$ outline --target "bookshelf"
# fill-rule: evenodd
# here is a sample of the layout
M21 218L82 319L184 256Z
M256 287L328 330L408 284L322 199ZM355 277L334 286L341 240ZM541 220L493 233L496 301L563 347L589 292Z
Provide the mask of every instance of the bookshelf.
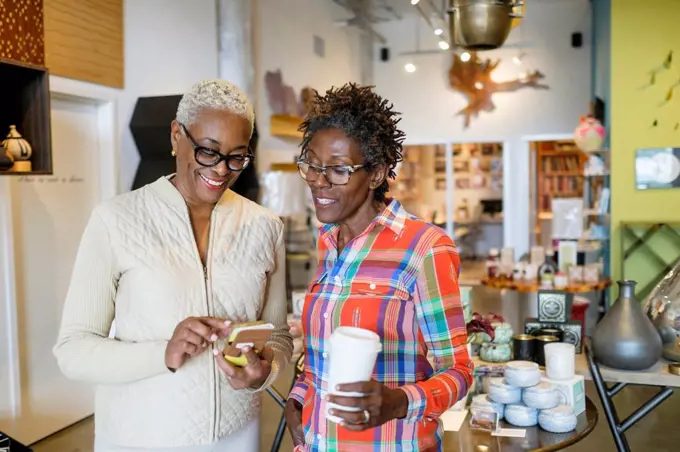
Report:
M532 143L535 177L535 194L534 198L536 215L535 220L535 244L541 244L549 239L550 233L544 230L547 222L548 226L552 217L552 200L558 198L582 198L584 193L584 171L588 156L576 147L572 140L559 140L555 141L540 141Z

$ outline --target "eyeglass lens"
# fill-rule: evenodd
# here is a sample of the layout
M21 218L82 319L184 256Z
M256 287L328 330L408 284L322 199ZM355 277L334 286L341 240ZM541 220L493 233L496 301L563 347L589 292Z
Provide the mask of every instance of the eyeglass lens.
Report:
M350 170L346 167L339 166L337 167L325 167L325 176L328 183L335 185L344 185L348 183L351 175ZM301 176L306 180L310 182L315 182L324 171L323 167L319 167L306 162L300 162L299 169Z

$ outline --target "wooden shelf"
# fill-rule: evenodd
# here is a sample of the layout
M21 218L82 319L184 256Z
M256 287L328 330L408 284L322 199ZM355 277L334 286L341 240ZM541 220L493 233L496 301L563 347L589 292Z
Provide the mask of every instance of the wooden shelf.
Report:
M523 293L535 293L539 291L540 287L537 281L521 281L491 280L485 278L481 280L481 284L491 288L512 290ZM607 288L611 285L611 279L604 279L596 283L584 283L577 285L571 285L565 288L557 289L565 292L574 293L584 293L603 290Z
M10 60L0 59L0 78L3 82L3 98L0 107L0 141L5 139L11 125L16 125L18 132L28 141L32 148L31 167L31 172L1 171L0 175L49 175L53 173L51 141L49 75L46 68Z
M302 133L298 129L303 120L302 118L296 116L286 115L272 115L270 118L270 134L279 138L298 139L302 139Z

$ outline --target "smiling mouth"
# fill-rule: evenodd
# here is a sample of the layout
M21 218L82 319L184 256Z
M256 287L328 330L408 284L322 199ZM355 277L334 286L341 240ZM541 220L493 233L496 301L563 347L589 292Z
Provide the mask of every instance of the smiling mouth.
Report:
M201 179L208 188L212 190L218 190L222 189L226 185L226 181L221 181L213 179L207 177L202 174L199 174L199 175Z
M322 206L322 207L331 205L337 203L337 200L328 198L320 197L315 197L315 202L318 206Z

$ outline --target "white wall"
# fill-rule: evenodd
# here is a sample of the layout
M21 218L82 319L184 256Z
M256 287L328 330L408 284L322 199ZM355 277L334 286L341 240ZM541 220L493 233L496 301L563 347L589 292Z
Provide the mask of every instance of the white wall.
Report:
M259 0L255 17L256 79L256 112L260 137L258 148L257 163L261 172L267 170L271 162L290 162L299 153L299 141L278 139L269 134L269 118L271 113L265 92L264 77L267 71L281 70L285 83L295 89L297 93L307 85L322 92L333 86L338 86L350 81L360 82L361 73L360 56L358 51L359 33L355 28L337 27L333 20L350 18L350 14L330 0ZM314 53L313 39L315 35L325 39L325 57L321 58Z
M183 94L194 83L205 78L214 78L218 76L218 44L216 7L215 0L126 0L125 5L124 21L125 35L125 87L119 96L120 161L119 190L128 191L132 185L139 158L129 127L129 122L138 97L162 95ZM171 149L170 140L168 136L168 153Z
M527 88L514 92L494 95L495 111L473 118L468 129L463 129L463 117L455 114L466 105L466 98L448 87L447 79L450 57L445 52L414 57L398 56L400 52L416 51L416 16L405 17L402 21L383 24L376 28L390 40L391 60L383 63L376 55L374 70L374 81L378 92L394 102L396 109L404 114L401 125L406 133L408 143L493 141L506 142L508 146L504 151L504 209L505 213L504 240L506 246L514 246L519 253L527 249L529 237L529 155L521 137L530 135L563 134L573 132L580 115L587 112L590 93L591 62L590 15L589 0L565 0L560 1L533 1L528 3L526 16L522 24L513 31L507 43L530 42L531 46L521 49L501 49L480 54L481 57L500 58L502 62L495 72L498 80L516 79L520 70L511 59L522 50L528 55L523 59L528 69L537 69L545 74L544 83L551 87L546 91ZM437 49L436 38L422 21L420 27L420 50ZM583 48L572 49L570 35L576 31L583 32ZM415 73L406 73L402 68L410 60L418 67Z

